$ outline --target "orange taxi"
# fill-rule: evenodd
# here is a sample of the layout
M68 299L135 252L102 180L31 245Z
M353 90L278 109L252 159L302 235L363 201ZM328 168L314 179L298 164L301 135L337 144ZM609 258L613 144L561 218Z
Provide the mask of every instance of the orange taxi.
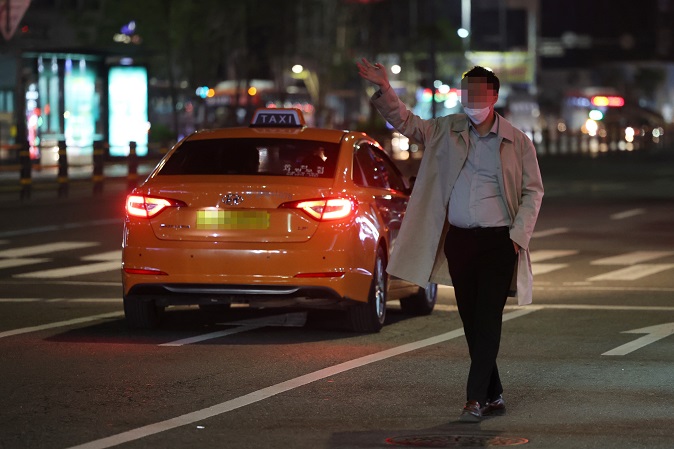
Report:
M405 212L410 190L400 172L375 140L364 133L307 127L299 109L278 109L258 109L248 127L207 130L192 133L169 151L143 183L127 196L123 240L123 297L126 320L133 327L151 328L157 326L167 305L198 305L203 309L226 308L235 303L258 307L290 307L340 310L350 328L357 332L378 332L384 324L387 300L400 300L403 311L418 314L432 313L438 289L433 283L423 288L389 277L385 270L389 254Z

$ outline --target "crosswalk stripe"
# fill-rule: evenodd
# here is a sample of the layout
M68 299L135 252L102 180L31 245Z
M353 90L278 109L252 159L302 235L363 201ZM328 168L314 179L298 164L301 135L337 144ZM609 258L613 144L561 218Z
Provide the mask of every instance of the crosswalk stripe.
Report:
M121 255L121 250L116 250L82 257L81 260L90 261L121 261L122 253Z
M591 262L592 265L632 265L647 261L669 256L674 255L674 251L636 251L606 258L598 259Z
M570 231L568 230L570 229L563 227L541 231L537 231L532 234L532 238L539 238L566 233Z
M557 264L541 263L532 264L532 269L533 275L538 275L547 273L564 268L568 266L568 264Z
M638 265L633 265L617 270L591 277L586 280L590 281L612 280L623 281L633 281L656 273L674 268L674 264L636 264Z
M610 215L611 220L619 220L643 214L646 212L645 209L642 209L638 208L640 209L636 209L628 210L623 212L617 213Z
M541 262L546 260L578 254L580 252L576 250L538 250L534 251L531 251L530 258L531 262L534 263Z
M49 261L51 259L39 258L13 258L11 259L0 259L0 269L12 268L17 267L41 263Z
M52 279L70 277L80 275L97 273L122 269L120 261L107 261L98 263L85 265L81 265L70 267L45 270L31 272L14 275L17 278L48 278Z
M96 246L101 243L96 242L57 242L53 243L31 246L0 251L0 257L7 258L14 258L27 257L41 254L45 254L60 251L64 251Z

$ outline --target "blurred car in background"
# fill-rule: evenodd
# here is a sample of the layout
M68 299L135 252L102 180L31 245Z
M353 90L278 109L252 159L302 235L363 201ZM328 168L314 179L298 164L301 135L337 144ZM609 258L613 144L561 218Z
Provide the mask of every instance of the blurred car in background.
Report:
M430 314L435 304L438 286L430 284L424 288L389 277L384 269L403 218L411 189L379 144L365 133L306 127L300 109L263 109L256 111L249 127L199 131L182 140L162 159L144 183L127 196L123 240L123 295L125 316L131 327L150 328L157 326L167 305L197 305L206 311L239 303L255 307L296 307L304 309L332 309L342 311L351 330L358 332L379 332L385 321L387 300L400 299L402 310L415 314Z

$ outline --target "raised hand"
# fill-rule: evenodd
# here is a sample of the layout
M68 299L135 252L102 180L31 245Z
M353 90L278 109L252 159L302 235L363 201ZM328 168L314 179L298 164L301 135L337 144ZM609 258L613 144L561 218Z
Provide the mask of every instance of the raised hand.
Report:
M369 62L366 58L362 58L362 61L356 63L359 70L359 75L366 80L378 85L379 87L383 89L389 86L388 76L385 68L382 64Z

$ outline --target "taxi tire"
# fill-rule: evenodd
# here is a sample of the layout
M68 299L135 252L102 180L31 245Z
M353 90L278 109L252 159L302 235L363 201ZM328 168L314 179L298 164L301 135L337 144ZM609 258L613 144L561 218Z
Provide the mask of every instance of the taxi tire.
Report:
M420 288L416 294L400 300L401 309L405 314L418 316L422 316L431 314L437 301L437 290L438 292L437 284L430 283L424 288Z
M386 272L386 256L383 248L379 247L377 251L373 273L373 277L369 293L367 303L356 303L348 309L347 314L348 325L353 332L364 333L376 333L380 331L385 321L386 315L386 305L388 285L388 275Z
M126 295L123 299L126 322L129 327L136 329L153 329L158 327L160 323L164 308L157 306L155 300L148 300Z

